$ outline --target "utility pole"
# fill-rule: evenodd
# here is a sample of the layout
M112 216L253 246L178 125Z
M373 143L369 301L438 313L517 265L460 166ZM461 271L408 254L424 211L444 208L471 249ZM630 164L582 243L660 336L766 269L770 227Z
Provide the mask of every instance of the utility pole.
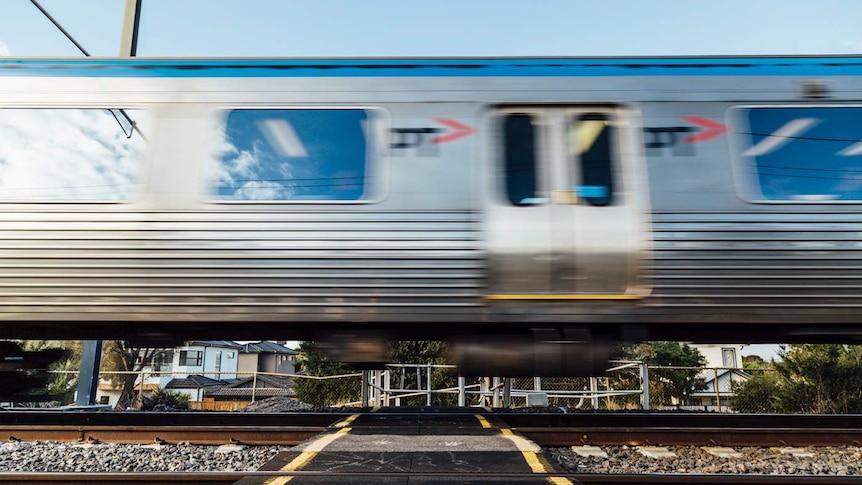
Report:
M94 406L98 387L100 370L101 356L103 344L102 340L88 340L83 343L80 371L77 389L76 406L81 407ZM136 57L138 35L140 19L140 9L142 0L126 0L119 57ZM90 55L34 0L30 0L86 55Z
M137 53L137 43L139 30L141 6L143 0L125 0L125 5L119 57L135 57Z

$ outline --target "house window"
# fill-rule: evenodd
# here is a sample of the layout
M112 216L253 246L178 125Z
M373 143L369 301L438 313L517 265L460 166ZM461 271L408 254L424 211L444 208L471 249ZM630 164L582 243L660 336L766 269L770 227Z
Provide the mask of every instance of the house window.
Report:
M99 404L104 405L110 404L109 403L109 396L105 395L99 397Z
M503 153L505 177L505 188L507 197L510 203L516 206L536 205L542 201L537 198L537 135L533 115L521 113L506 114L503 120Z
M130 200L140 192L144 152L147 142L129 125L128 118L145 132L150 131L147 113L139 110L102 109L9 108L0 110L0 202L118 202Z
M845 106L835 107L813 106L791 107L772 106L764 107L738 108L731 112L735 132L733 136L737 149L739 180L745 184L743 190L747 198L757 201L789 201L806 203L862 200L862 140L859 129L862 124L862 106Z
M153 358L152 362L152 366L155 371L160 372L170 371L171 369L174 354L172 350L166 350L156 354Z
M222 363L222 352L220 351L216 351L215 356L215 367L214 369L217 374L221 371Z
M722 357L723 367L728 367L733 368L737 367L736 349L732 348L722 348Z
M203 355L203 351L191 350L183 350L179 352L179 366L190 366L199 367L202 365Z
M373 144L370 136L372 112L364 109L237 109L228 112L224 120L215 163L215 198L226 201L356 201L368 198L375 190L371 164Z

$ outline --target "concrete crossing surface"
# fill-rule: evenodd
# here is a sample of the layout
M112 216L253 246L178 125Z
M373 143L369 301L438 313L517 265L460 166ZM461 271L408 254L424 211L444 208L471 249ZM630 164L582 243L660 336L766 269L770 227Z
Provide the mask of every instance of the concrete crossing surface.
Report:
M273 477L248 477L239 481L236 485L328 484L351 485L367 484L404 485L428 485L436 483L480 484L495 483L514 483L568 485L574 483L566 478L546 476L550 474L565 474L545 458L538 445L514 431L491 414L477 413L477 408L449 409L449 414L409 415L387 413L385 409L371 414L353 415L331 426L329 430L287 452L280 453L259 471L298 472L302 474ZM308 472L337 472L338 476L314 476ZM505 474L519 474L521 477L505 477Z

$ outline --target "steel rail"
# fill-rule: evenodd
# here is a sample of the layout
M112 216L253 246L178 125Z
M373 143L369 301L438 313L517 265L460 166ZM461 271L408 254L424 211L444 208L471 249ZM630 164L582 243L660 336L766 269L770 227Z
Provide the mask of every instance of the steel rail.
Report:
M564 446L584 444L603 445L638 445L651 444L674 445L773 446L826 446L859 445L862 441L862 415L847 416L801 415L727 415L692 413L613 413L535 414L495 413L496 417L541 446ZM149 443L218 445L235 442L251 445L294 445L324 431L332 424L350 415L343 413L147 413L15 412L0 412L0 440L120 443ZM427 419L434 414L386 412L386 415Z
M329 478L340 484L346 479L362 479L375 480L399 478L419 478L441 482L448 481L469 480L473 482L486 480L490 483L504 483L533 482L537 479L557 477L569 479L573 484L612 484L616 485L643 484L665 484L670 485L685 484L770 485L774 484L819 485L836 485L859 484L859 477L849 477L798 475L749 475L727 474L575 474L519 473L409 472L337 472L315 471L275 472L249 472L125 473L0 473L0 483L5 485L16 484L53 483L66 485L109 484L159 485L196 483L200 484L227 485L248 477L258 477L263 478L281 476L305 477L318 479Z

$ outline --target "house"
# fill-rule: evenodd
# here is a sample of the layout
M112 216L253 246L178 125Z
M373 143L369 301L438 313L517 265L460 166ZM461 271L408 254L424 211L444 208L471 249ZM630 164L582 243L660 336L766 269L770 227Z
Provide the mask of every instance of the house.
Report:
M292 378L263 374L241 379L207 393L200 404L200 409L205 409L226 411L240 409L253 402L272 397L295 397Z
M192 402L204 400L205 396L229 384L227 381L214 379L200 375L191 375L187 377L177 377L170 380L164 387L165 389L187 395Z
M260 341L262 342L249 343L243 344L243 348L239 355L238 372L240 376L256 373L295 374L295 365L298 352L277 343L268 341Z
M147 394L163 388L188 395L193 402L229 400L248 403L260 398L275 396L293 396L292 380L271 374L294 374L297 352L277 343L265 341L240 344L232 341L210 340L193 340L180 347L160 351L142 371L142 377L136 387ZM103 378L97 394L97 403L115 405L122 389ZM219 389L225 390L218 394Z
M706 364L699 376L704 382L706 387L691 394L689 398L689 404L681 408L692 410L729 411L729 405L735 396L732 384L747 381L751 376L742 370L741 352L745 346L741 344L698 344L692 346L700 351L706 359Z
M242 345L232 341L196 340L187 342L185 346L174 349L173 368L172 372L176 375L187 374L185 375L200 374L215 379L237 379L238 360L238 354L243 349Z
M706 363L705 367L730 368L741 368L742 364L741 357L741 353L745 345L741 344L691 344L690 346L697 349L706 358Z
M703 371L699 376L705 383L706 387L691 394L689 400L689 405L684 409L725 412L730 410L729 406L735 396L733 386L749 380L751 375L740 369L727 369L711 368Z
M168 384L176 378L186 378L192 375L202 376L212 380L236 380L239 355L244 346L231 341L196 340L187 342L183 346L159 352L150 364L143 368L136 388L147 394L161 388L167 388ZM103 404L116 405L122 389L106 378L103 372L97 392L96 403ZM186 390L187 395L198 394L197 390Z

